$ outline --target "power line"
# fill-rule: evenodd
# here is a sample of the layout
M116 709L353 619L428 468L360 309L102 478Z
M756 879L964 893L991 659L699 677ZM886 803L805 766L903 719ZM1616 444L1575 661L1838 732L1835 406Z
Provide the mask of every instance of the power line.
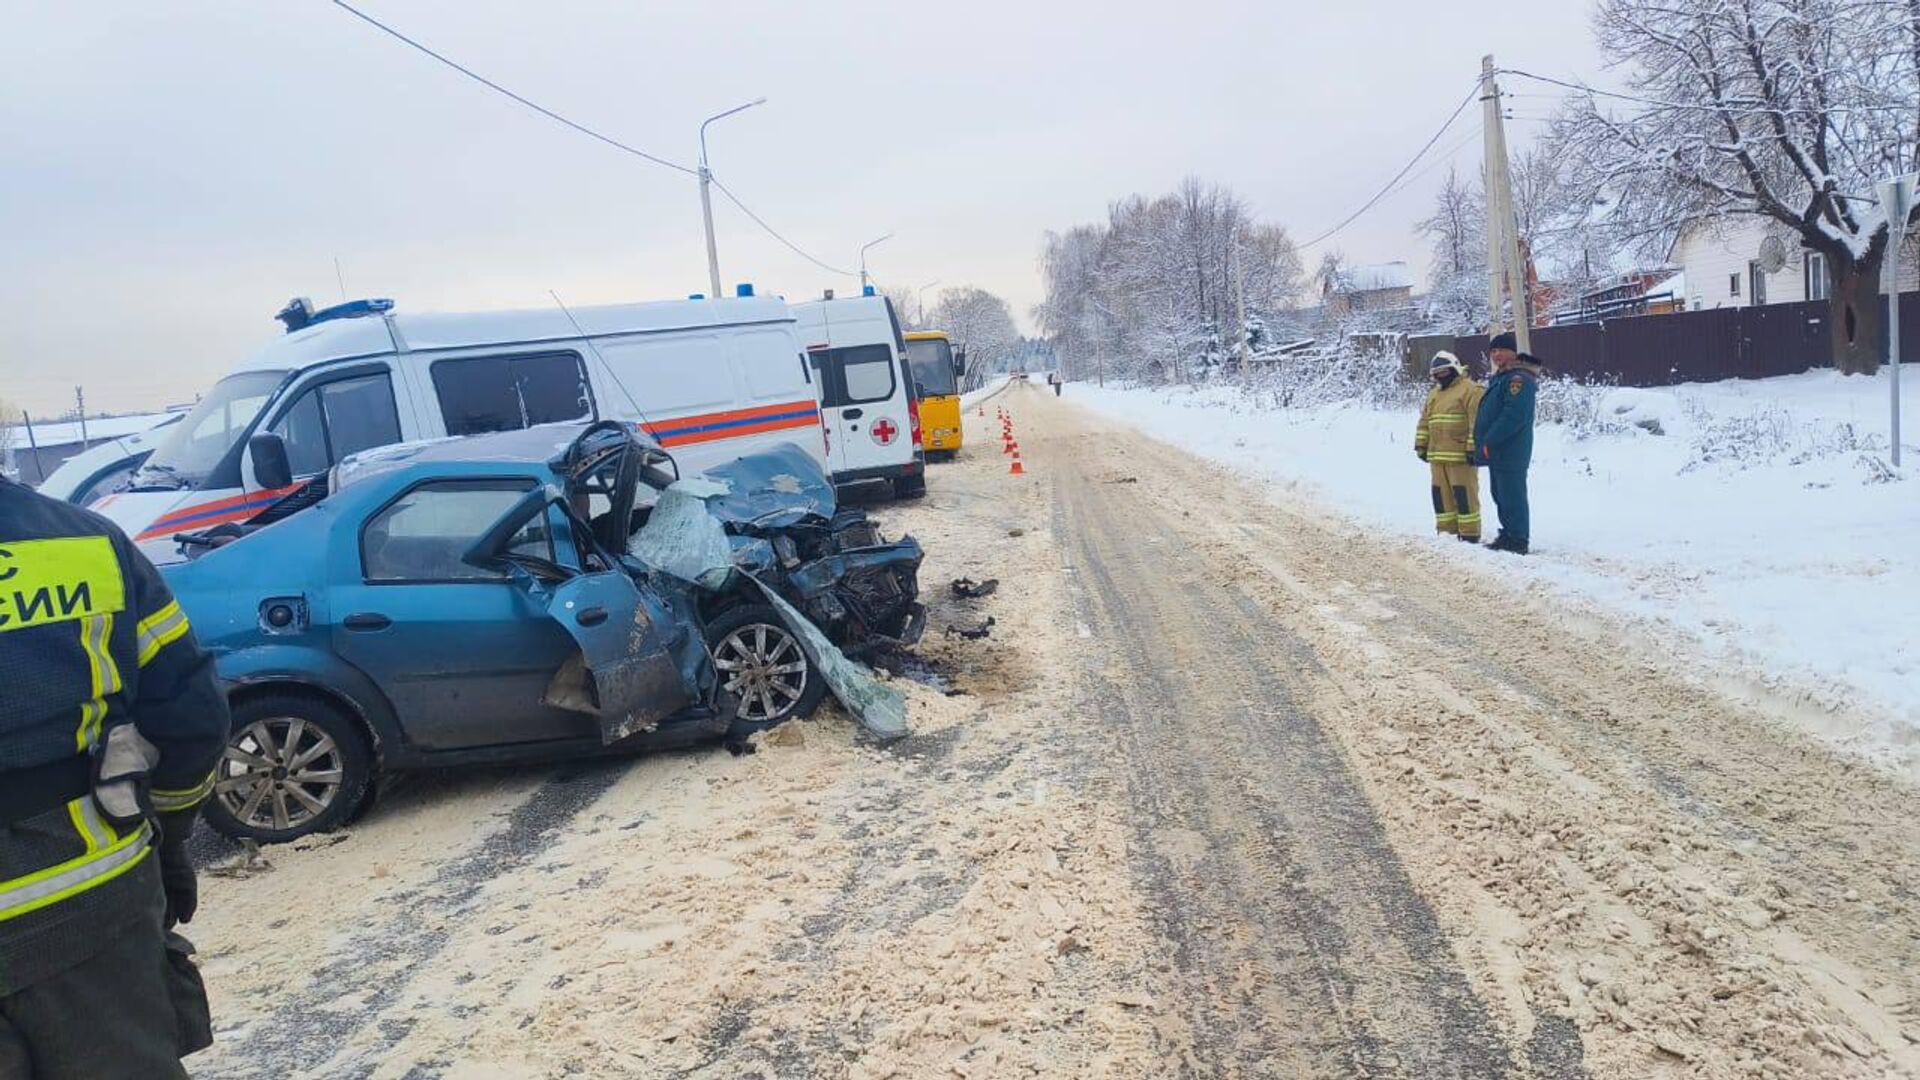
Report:
M817 266L830 272L849 277L859 277L858 272L833 266L817 258L784 236L748 207L717 178L712 177L712 186L762 229L796 254Z
M333 0L335 5L392 37L481 84L558 123L636 157L690 175L698 175L696 170L651 154L601 133L534 102L483 76L352 6L344 0Z
M1302 250L1316 245L1334 236L1367 212L1389 194L1392 190L1422 159L1480 93L1480 82L1476 78L1474 86L1441 126L1426 142L1407 164L1369 200L1351 215L1328 231L1298 246Z
M1677 102L1613 91L1602 90L1577 82L1540 75L1517 69L1503 68L1495 73L1516 76L1594 96L1615 99L1666 108L1720 113L1748 111L1789 115L1813 115L1812 110L1777 107L1759 99L1742 99L1721 104L1693 102ZM1867 104L1855 106L1833 106L1828 110L1834 113L1883 111L1910 112L1912 106L1895 104L1879 105Z

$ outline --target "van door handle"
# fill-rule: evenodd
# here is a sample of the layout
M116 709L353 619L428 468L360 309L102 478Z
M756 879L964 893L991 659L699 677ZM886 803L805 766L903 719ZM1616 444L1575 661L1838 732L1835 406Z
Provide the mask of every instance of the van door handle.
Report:
M343 619L342 625L345 629L359 631L375 631L385 629L392 625L392 620L383 614L375 612L360 612L349 615Z
M584 627L596 626L607 621L608 613L604 607L594 606L582 609L575 616L577 624Z
M858 408L849 408L842 411L843 418L851 420L863 417L863 410Z

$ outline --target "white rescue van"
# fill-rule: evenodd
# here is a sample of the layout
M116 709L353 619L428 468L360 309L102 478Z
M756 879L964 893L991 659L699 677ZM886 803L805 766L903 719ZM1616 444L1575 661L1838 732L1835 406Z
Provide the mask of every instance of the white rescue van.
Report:
M793 305L800 338L815 373L828 446L829 467L836 484L889 481L897 498L917 497L925 493L925 458L919 412L903 336L889 299L869 292L862 296L836 299L829 293L825 299Z
M318 311L298 300L279 315L288 332L213 386L187 416L172 426L123 491L100 498L91 507L118 523L158 563L181 559L173 535L245 519L355 451L398 442L517 429L544 423L600 418L629 419L671 452L684 476L779 443L794 442L827 464L815 377L796 336L792 312L781 299L753 297L744 285L740 298L472 313L402 313L388 300L357 301Z

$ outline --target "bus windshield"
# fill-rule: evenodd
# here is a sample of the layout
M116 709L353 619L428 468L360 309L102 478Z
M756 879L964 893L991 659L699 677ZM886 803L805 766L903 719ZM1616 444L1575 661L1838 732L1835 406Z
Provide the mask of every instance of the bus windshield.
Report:
M252 371L232 375L218 382L165 437L135 476L133 488L172 488L200 486L252 422L287 375L285 371Z
M951 346L947 340L941 339L909 340L906 345L911 372L920 389L920 397L934 397L951 396L958 393L955 373L953 369Z

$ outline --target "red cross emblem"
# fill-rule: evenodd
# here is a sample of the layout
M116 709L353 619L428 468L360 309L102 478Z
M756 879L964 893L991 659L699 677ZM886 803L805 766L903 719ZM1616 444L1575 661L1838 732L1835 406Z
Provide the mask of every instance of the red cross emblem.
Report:
M875 443L882 446L890 445L898 433L898 427L890 420L884 417L870 426L870 434Z

